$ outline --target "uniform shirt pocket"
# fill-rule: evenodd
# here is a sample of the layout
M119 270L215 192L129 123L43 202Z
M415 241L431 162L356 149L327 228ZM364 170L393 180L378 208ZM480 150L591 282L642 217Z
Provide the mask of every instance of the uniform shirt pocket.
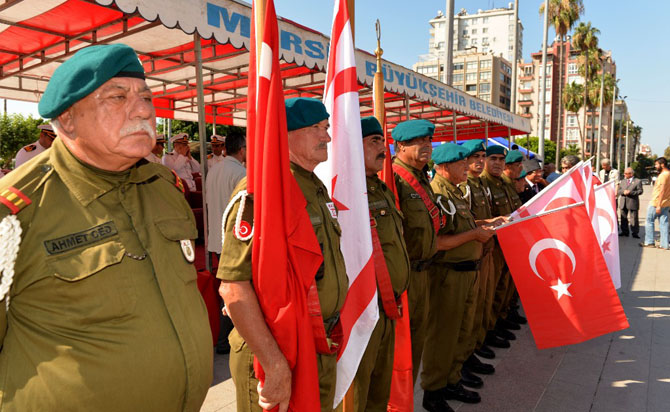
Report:
M167 241L165 245L160 246L163 255L173 263L171 269L186 283L196 281L197 277L194 265L186 259L190 250L184 248L181 243L182 239L191 242L191 249L195 254L195 248L193 240L197 238L197 229L193 221L187 218L164 218L155 220L155 225L158 230ZM174 257L179 255L181 258Z

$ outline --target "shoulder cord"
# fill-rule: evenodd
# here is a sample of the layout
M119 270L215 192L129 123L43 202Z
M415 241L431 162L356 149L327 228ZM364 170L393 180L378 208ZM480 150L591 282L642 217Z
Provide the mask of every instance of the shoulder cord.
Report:
M240 226L245 207L246 198L248 194L247 190L242 190L235 195L229 202L223 214L222 221L222 248L225 242L225 232L226 222L229 214L234 204L240 199L240 206L235 220L235 224L233 229L235 233L239 233ZM242 241L246 241L252 238L254 230L252 225L250 232L247 236L240 236L236 235L236 237Z
M447 200L450 208L449 212L446 208L445 208L441 201L442 200L442 196L438 196L436 201L437 203L443 211L443 212L452 216L456 213L456 210L451 200Z
M470 208L472 207L471 192L469 185L466 181L465 187L466 191L466 192L463 197L467 199L468 200L468 204Z
M21 240L21 234L22 230L19 220L13 215L7 215L0 223L0 244L4 246L0 252L0 301L6 297L6 307L8 310L10 301L9 295L9 291L13 281L14 273L14 266L18 253Z

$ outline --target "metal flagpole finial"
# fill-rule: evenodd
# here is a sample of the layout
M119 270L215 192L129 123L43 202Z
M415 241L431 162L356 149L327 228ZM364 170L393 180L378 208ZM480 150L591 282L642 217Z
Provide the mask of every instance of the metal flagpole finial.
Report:
M377 59L381 59L381 57L383 53L383 49L382 49L380 44L381 36L381 27L379 19L377 19L375 25L376 34L377 40L377 47L375 50L375 54L377 57Z

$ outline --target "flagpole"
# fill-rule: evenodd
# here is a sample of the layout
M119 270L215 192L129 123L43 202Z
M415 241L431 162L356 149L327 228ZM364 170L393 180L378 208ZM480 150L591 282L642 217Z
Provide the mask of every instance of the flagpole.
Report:
M201 40L197 30L194 34L194 50L196 61L196 80L198 117L198 129L200 145L201 169L202 184L201 193L203 205L203 231L206 255L206 270L211 273L212 269L211 259L209 259L209 252L207 252L208 238L207 232L208 226L208 216L206 202L205 200L206 196L205 184L207 176L206 134L206 123L204 98L203 75L202 57L201 48Z
M503 228L534 218L538 217L557 212L562 210L571 208L584 205L586 203L582 201L577 203L567 205L554 209L546 211L533 215L528 216L517 220L514 220L494 228L492 229L497 230Z
M373 95L374 103L374 115L383 127L384 132L386 132L384 97L384 82L381 58L383 54L383 50L381 47L381 26L378 18L375 25L377 40L377 47L374 52L376 56L376 63L377 65L374 77Z

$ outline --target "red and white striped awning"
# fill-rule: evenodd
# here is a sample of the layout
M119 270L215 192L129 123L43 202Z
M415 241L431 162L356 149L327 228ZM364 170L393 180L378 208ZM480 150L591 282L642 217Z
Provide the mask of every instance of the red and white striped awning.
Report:
M196 29L201 38L206 121L212 123L246 126L246 114L248 53L250 5L233 0L6 0L0 6L0 98L38 102L54 70L78 50L91 44L124 43L135 49L144 65L148 84L154 94L158 117L197 121L197 106L194 36ZM528 120L388 61L384 61L388 129L408 118L425 118L436 123L436 140L453 140L453 121L455 117L458 139L484 138L487 122L489 137L525 134L531 130ZM280 22L283 76L285 96L322 96L328 43L327 36L283 18ZM372 81L375 56L357 49L356 54L362 115L372 115Z

